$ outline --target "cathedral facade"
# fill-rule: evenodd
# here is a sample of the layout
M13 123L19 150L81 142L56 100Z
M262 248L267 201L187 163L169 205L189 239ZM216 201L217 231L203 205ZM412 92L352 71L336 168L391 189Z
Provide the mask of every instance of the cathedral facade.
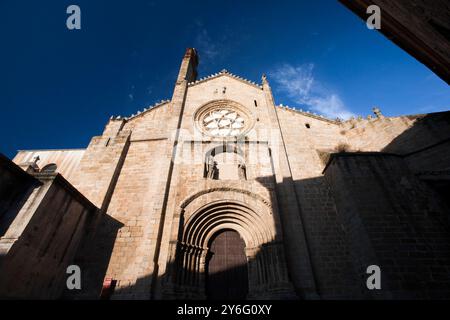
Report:
M344 121L276 105L268 80L264 75L259 85L225 71L197 80L198 55L194 49L186 49L171 99L127 117L112 116L102 134L93 138L86 149L19 151L13 161L1 156L0 207L0 296L9 298L80 299L401 299L450 298L450 235L448 191L450 187L450 112L385 118L377 108L372 116ZM81 288L67 288L68 266L78 266L81 271ZM369 266L378 266L381 273L381 288L368 288Z

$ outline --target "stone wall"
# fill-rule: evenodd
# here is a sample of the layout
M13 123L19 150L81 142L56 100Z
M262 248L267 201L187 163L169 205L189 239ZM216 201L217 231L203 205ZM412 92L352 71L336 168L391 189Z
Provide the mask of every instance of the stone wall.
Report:
M37 163L39 169L43 169L46 165L53 164L57 165L56 171L65 177L70 183L78 174L78 166L84 154L85 149L68 149L64 150L20 150L13 159L13 162L19 165L32 162L36 157L40 157Z
M395 152L403 157L398 157L405 167L413 170L409 173L427 192L425 197L430 201L440 201L441 219L448 223L449 219L443 199L448 195L450 159L446 156L450 153L449 145L450 131L449 112L425 115L394 117L379 116L367 119L353 119L342 123L327 121L316 116L281 107L277 109L287 153L300 204L319 293L323 298L365 297L367 292L362 274L353 263L355 257L350 255L350 248L359 237L364 238L363 233L349 241L343 222L335 205L341 205L341 210L357 210L356 205L352 199L352 191L336 200L347 186L341 185L330 189L330 183L325 180L322 172L330 154L340 151L385 151ZM391 194L391 201L397 201L400 207L404 201L410 205L418 205L422 200L416 199L411 190L406 190L407 195L397 193L387 187L386 194ZM386 168L380 163L374 163L373 174L378 170L385 172L377 175L379 183L389 180L389 176L401 174L398 168ZM360 179L358 189L370 190L371 178L356 177L362 168L349 171L349 181L352 181L351 174L355 174L355 179ZM358 199L376 202L380 198L373 194L357 195ZM417 179L412 173L413 171L423 181L427 181L427 185ZM341 160L343 164L350 160L346 158ZM377 213L376 208L371 209L373 214ZM444 241L437 238L428 241ZM375 217L368 224L373 222L376 227ZM349 162L348 166L357 166ZM439 226L434 223L433 228Z
M125 130L121 130L121 126L116 128L116 122L110 121L106 127L102 136L93 137L80 162L78 168L78 173L73 180L73 185L92 202L103 211L107 208L122 165L129 145L130 131Z
M348 251L348 247L342 227L338 219L333 195L322 175L326 159L321 157L321 153L335 152L338 146L346 143L346 138L340 134L341 129L339 124L317 118L284 108L276 108L279 118L293 179L298 196L310 253L319 296L324 299L339 299L355 297L359 295L359 284L355 279L355 274Z
M41 183L30 175L25 172L19 167L13 163L6 157L0 153L0 237L4 235L7 230L16 217L19 211L27 199L34 189L39 187Z
M410 299L441 298L450 296L449 268L450 264L450 230L448 220L448 210L430 188L414 176L407 166L403 158L395 155L379 153L345 153L333 155L325 171L325 176L331 187L336 203L338 220L344 231L353 264L362 283L367 277L365 270L370 265L379 265L382 272L382 291L365 291L365 297L379 298Z
M23 298L54 299L60 297L66 282L66 268L72 263L80 242L85 234L90 220L95 214L97 209L59 174L36 174L28 179L37 181L31 194L25 193L26 200L21 202L21 206L14 220L0 239L0 296L4 298ZM20 176L27 173L23 172L16 174L15 180L20 181Z
M55 297L60 293L64 266L71 260L82 268L83 286L80 292L64 292L62 297L98 299L104 282L116 282L112 299L159 299L167 297L200 297L204 293L197 287L203 282L171 282L171 276L182 274L173 268L179 261L177 250L190 249L187 267L196 272L192 279L200 279L204 254L210 233L224 227L235 228L247 242L247 258L254 263L250 270L260 270L251 275L251 297L289 297L333 299L372 297L365 287L365 264L383 263L392 297L420 297L414 286L411 296L407 292L418 270L411 267L411 262L420 264L431 278L429 287L419 278L429 297L441 291L435 280L444 277L449 261L439 259L446 251L447 233L444 222L449 221L435 192L417 178L432 169L441 173L449 169L449 113L421 116L357 119L341 122L302 112L275 106L266 77L260 86L225 71L195 82L197 59L194 50L188 49L183 60L171 100L127 118L111 118L100 136L93 137L88 147L72 156L64 151L21 152L14 161L28 164L36 154L42 156L44 164L53 160L70 178L79 193L58 175L35 174L36 178L10 170L0 176L10 188L0 187L0 215L3 226L20 222L23 230L3 239L3 253L18 247L16 257L7 258L10 272L29 255L26 265L41 261L36 272L25 267L22 276L26 281L10 296ZM243 137L213 137L202 133L196 118L196 110L215 101L224 101L247 111L251 130ZM245 164L245 177L229 180L214 180L205 175L206 157L213 148L238 155ZM226 211L216 224L201 220L202 232L194 239L202 239L201 246L183 242L191 217L202 216L204 209ZM331 155L339 151L371 151L377 154L345 156ZM86 216L96 205L100 213L87 225ZM273 269L281 278L282 285L277 287ZM20 203L21 199L27 203L15 210L11 203ZM3 218L19 216L23 212L29 220ZM378 153L382 150L400 154L396 156ZM40 291L40 285L49 285L52 290ZM43 232L39 226L47 223L51 227ZM24 229L28 236L16 239ZM6 283L4 288L15 288L12 283ZM267 282L257 275L266 274ZM59 259L58 265L51 253Z
M107 213L123 225L119 232L106 276L119 280L116 287L119 293L115 298L149 298L150 293L151 277L154 267L154 258L163 202L167 180L167 173L169 160L165 150L168 150L166 138L161 140L132 142L130 146ZM145 281L140 281L137 285L138 279L145 279Z

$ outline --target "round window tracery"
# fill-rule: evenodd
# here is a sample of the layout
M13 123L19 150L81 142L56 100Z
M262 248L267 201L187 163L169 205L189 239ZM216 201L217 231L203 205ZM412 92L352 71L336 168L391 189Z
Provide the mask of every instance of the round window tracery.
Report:
M251 126L251 118L247 112L238 104L230 101L217 101L200 108L195 117L197 124L202 131L207 134L216 137L228 137L239 136L245 134Z
M217 136L236 136L241 134L244 128L245 124L245 120L237 111L228 109L229 108L224 108L219 110L215 110L208 113L203 120L203 125L208 132L212 135Z

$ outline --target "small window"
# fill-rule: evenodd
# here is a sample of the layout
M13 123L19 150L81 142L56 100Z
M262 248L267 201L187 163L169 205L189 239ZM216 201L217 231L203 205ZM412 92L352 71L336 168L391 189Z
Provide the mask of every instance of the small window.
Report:
M257 102L258 101L254 100L254 104L256 108L258 105L257 106Z
M43 167L40 172L43 173L52 173L56 172L57 166L56 164L52 163L50 164L49 164Z
M311 129L309 128L311 127L309 123L306 123L305 126L307 129Z

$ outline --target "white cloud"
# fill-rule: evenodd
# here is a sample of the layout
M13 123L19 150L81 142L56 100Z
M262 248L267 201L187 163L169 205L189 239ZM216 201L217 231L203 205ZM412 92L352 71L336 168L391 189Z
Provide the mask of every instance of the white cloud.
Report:
M218 46L211 38L208 33L206 29L201 29L198 34L195 40L195 46L200 53L202 58L207 59L214 59L219 54L219 50Z
M342 100L337 93L331 92L315 79L313 74L314 64L305 64L298 66L293 66L288 64L284 64L269 74L275 83L277 91L283 92L296 103L307 106L310 109L331 118L336 118L347 119L355 115L349 110L348 110Z
M333 118L338 117L342 119L347 119L356 115L348 110L346 108L339 96L335 94L333 94L323 97L316 97L310 98L309 102L313 110L319 112L328 117Z

